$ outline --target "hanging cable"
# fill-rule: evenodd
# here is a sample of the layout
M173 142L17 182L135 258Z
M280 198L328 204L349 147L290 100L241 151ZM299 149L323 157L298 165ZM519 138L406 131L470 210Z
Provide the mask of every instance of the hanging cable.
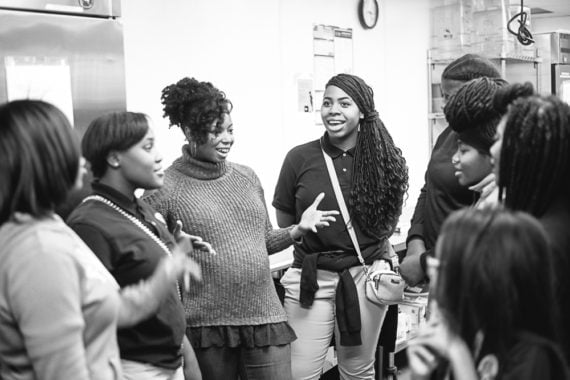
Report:
M521 8L520 12L516 14L508 21L507 26L508 31L512 34L516 36L517 40L523 45L527 46L532 44L534 41L532 35L530 31L526 26L526 22L529 15L524 11L524 4L523 0L521 0L520 4ZM517 19L517 17L520 17L518 30L516 32L511 29L511 23Z

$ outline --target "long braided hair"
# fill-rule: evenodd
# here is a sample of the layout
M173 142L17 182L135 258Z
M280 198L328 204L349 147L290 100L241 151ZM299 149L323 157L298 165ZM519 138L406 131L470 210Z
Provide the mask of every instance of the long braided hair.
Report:
M446 119L453 130L459 134L459 138L464 142L474 147L484 154L489 155L489 149L493 143L497 125L501 118L501 114L494 108L493 104L494 96L497 90L507 84L507 82L499 78L492 79L487 77L481 77L470 81L465 84L449 99L444 108L444 112Z
M542 216L552 201L558 196L569 193L570 187L570 106L555 96L540 96L535 94L532 84L528 82L524 84L514 84L504 88L495 95L495 106L501 112L506 112L505 122L499 167L499 196L505 200L505 205L511 209L527 211L536 217Z
M408 188L408 172L405 160L400 149L396 147L390 134L379 117L375 107L372 88L365 83L362 79L354 75L344 74L338 74L330 79L326 86L335 86L339 88L352 98L364 116L360 121L355 153L351 192L348 205L352 218L356 221L363 232L370 236L378 236L382 230L393 231L401 213L404 196Z

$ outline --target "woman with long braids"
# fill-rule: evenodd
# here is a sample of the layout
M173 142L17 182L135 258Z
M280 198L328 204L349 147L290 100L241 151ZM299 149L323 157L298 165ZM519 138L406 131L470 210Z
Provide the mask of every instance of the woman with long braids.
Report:
M375 110L373 91L360 77L347 74L340 74L331 78L326 86L321 111L322 118L326 131L321 138L293 148L285 158L276 188L273 204L277 211L278 224L284 228L300 221L302 210L309 206L316 195L325 192L321 205L326 209L339 209L325 162L325 154L331 158L359 245L366 264L384 264L382 259L390 260L393 250L388 238L393 232L401 212L403 198L408 186L408 175L405 161ZM300 243L295 245L293 265L280 280L285 289L285 307L289 322L296 332L298 339L292 343L292 366L294 379L318 379L334 332L341 379L370 379L374 377L374 356L379 335L387 307L374 304L367 300L364 291L364 274L345 223L349 222L339 217L329 228L307 234Z
M234 128L231 116L232 104L221 91L208 82L202 82L192 78L184 78L176 83L168 86L161 92L164 111L171 124L181 128L188 142L183 148L183 155L166 170L164 186L157 192L144 197L162 213L172 228L179 218L187 232L200 236L211 243L217 255L196 256L202 268L203 280L201 284L191 288L185 299L188 338L194 349L204 379L217 380L257 379L291 380L290 342L295 339L295 334L287 322L287 318L276 292L270 271L268 254L283 250L309 231L314 231L333 222L338 211L324 211L316 210L322 196L317 194L296 225L281 229L273 229L270 223L260 181L251 168L226 160L234 142Z
M466 187L459 184L454 174L455 170L451 161L457 150L457 134L448 126L439 135L432 150L430 159L425 174L425 183L421 190L417 201L406 241L406 255L401 264L400 270L403 277L409 284L414 285L426 279L426 256L433 256L433 252L440 228L446 217L453 211L472 204L473 200L473 192ZM465 54L452 62L445 68L441 76L441 89L443 98L446 103L458 89L467 82L473 79L482 77L497 78L501 77L499 70L489 59L475 54Z
M568 321L570 317L570 237L569 229L570 219L570 106L555 96L540 96L535 94L531 83L511 85L500 90L495 97L495 104L498 110L505 114L497 130L497 139L491 150L494 160L499 192L499 197L503 199L505 206L511 209L525 211L536 217L544 227L553 250L557 285L557 302L561 307L562 321ZM567 360L570 364L570 328L566 322L561 333L563 346Z
M458 148L451 160L455 171L455 176L460 185L467 187L473 192L474 207L480 208L496 204L498 200L497 189L494 176L490 150L501 115L494 109L493 102L496 91L505 85L506 81L499 79L493 79L484 77L471 80L461 87L450 99L445 106L444 113L450 127L457 135Z

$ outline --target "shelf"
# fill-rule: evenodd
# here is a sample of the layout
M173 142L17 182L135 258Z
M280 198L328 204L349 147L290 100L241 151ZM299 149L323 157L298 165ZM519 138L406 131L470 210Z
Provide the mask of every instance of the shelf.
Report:
M443 112L437 112L435 113L429 113L428 115L428 119L432 120L435 119L445 119L445 116Z
M491 60L521 61L527 62L542 63L542 58L536 55L523 55L511 53L504 53L504 54L489 56L481 54L483 56ZM428 55L428 59L429 63L434 64L446 65L450 63L461 56L469 52L465 51L455 57L451 58L441 58L433 57L431 51Z
M428 110L427 115L429 152L431 152L439 134L443 131L447 124L444 114L441 112L432 112L438 111L443 103L441 96L440 78L446 66L454 60L471 51L467 48L462 51L448 56L444 56L442 51L435 51L431 49L427 51L427 64L428 84L427 88L428 98ZM537 49L530 51L521 51L515 50L508 53L504 46L502 52L499 50L494 54L479 54L494 62L497 67L500 71L502 77L511 83L521 82L519 83L531 82L536 89L541 88L541 67L543 60L540 56Z

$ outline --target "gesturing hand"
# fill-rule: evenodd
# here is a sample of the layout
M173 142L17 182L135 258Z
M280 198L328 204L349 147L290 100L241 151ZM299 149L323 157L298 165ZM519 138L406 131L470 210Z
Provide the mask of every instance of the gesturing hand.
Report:
M174 236L177 243L182 246L183 249L186 249L186 252L191 253L194 249L198 250L202 250L215 255L216 253L212 247L210 243L203 241L202 237L192 235L185 233L182 229L183 224L180 220L176 220L176 225L174 229Z
M323 199L326 193L320 193L315 199L311 205L304 211L299 222L298 226L303 235L307 233L309 230L316 233L318 228L328 227L330 223L336 221L335 215L339 215L339 211L335 210L324 211L316 209L320 203Z

